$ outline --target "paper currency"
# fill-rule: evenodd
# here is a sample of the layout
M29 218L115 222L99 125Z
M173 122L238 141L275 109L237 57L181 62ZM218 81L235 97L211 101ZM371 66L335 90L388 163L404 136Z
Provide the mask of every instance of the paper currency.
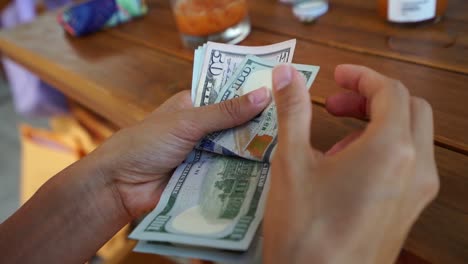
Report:
M296 41L295 39L267 46L250 47L244 46L239 46L210 42L197 54L194 61L197 66L200 65L199 56L204 52L204 59L200 70L198 70L199 75L194 75L193 79L197 84L195 94L194 106L202 106L214 103L221 88L229 81L231 76L235 73L238 66L244 59L248 55L255 55L262 58L280 63L288 63L292 62Z
M205 137L176 170L163 193L157 206L137 227L131 234L130 238L140 240L135 250L141 252L203 259L222 262L242 263L249 262L260 254L261 238L258 234L258 227L263 217L266 195L268 191L270 167L268 162L276 145L277 131L276 105L272 102L262 113L244 125L231 129L214 133ZM237 97L262 87L272 88L272 69L278 64L292 61L295 45L295 39L273 45L260 47L244 47L209 42L195 50L192 86L192 101L196 107L217 103ZM293 64L296 69L303 74L307 89L311 86L319 70L317 66Z
M194 63L192 76L192 80L191 93L192 103L195 104L195 100L197 89L197 87L199 80L203 64L203 59L205 55L206 51L206 44L202 45L204 46L201 46L195 50L194 55Z
M252 160L265 161L269 161L274 148L276 144L277 126L276 107L272 102L261 114L254 119L243 125L235 128L211 134L208 139L218 146L238 156ZM272 88L272 70L278 63L273 62L254 56L249 55L244 60L230 80L221 90L214 103L216 103L235 98L262 87L266 87L271 90ZM304 77L307 89L311 86L319 70L318 66L296 64L292 64Z
M233 264L244 263L261 263L262 258L261 254L262 252L263 236L256 234L248 250L244 251L234 251L224 250L202 247L187 246L161 242L143 241L139 241L134 250L135 252L155 254L176 257L196 259L201 259L209 261L228 264L233 263Z
M222 249L237 250L247 250L262 218L263 214L269 178L269 164L242 159L203 153L197 150L186 162L177 168L163 193L157 207L137 227L131 234L129 238L141 240L158 241Z

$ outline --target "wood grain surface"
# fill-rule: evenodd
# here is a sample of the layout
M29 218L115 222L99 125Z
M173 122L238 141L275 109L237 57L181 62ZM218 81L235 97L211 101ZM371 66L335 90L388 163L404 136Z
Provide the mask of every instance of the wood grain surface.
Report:
M413 95L422 97L429 101L435 110L435 126L436 140L439 144L464 153L468 153L468 119L463 118L468 114L468 109L462 104L455 104L451 103L464 98L468 98L468 90L466 86L468 79L468 75L446 71L416 64L344 50L309 42L299 39L293 62L320 65L320 72L311 92L318 102L323 102L324 98L340 90L334 83L333 73L336 65L344 63L362 64L375 69L401 81L407 85ZM131 24L125 25L109 32L109 33L152 49L160 50L182 59L192 60L194 54L182 47L177 35L172 32L175 26L170 9L164 4L153 5L153 11L148 16ZM258 30L254 30L250 36L242 43L246 45L265 45L289 39L288 36ZM468 60L468 52L464 51L465 56ZM147 32L154 32L152 35Z
M170 10L154 7L147 17L113 30L80 39L73 39L65 36L60 28L55 25L53 15L44 16L33 26L24 26L21 31L15 31L8 34L0 33L0 46L10 50L11 57L22 56L25 51L42 55L43 59L63 67L67 74L82 74L89 79L94 79L99 83L103 78L112 81L112 91L124 93L128 96L140 96L142 104L153 102L162 96L162 92L174 86L190 88L191 69L180 67L193 59L192 52L182 47L178 35L174 33L174 24ZM429 101L434 109L436 142L440 145L462 153L468 153L468 119L468 110L463 103L453 103L468 97L468 75L456 73L410 63L343 50L299 40L296 51L294 62L321 65L321 70L311 91L317 102L323 102L324 98L341 90L334 83L333 72L336 65L343 63L363 64L402 81L407 85L413 95L419 96ZM255 31L244 41L244 45L265 45L288 39L288 37L263 31ZM128 83L112 76L114 71L142 76L131 91L126 90ZM174 71L183 76L178 83L167 88L167 80L160 80L160 72ZM156 94L148 94L147 84L157 80L160 88ZM45 43L55 43L54 47L28 40L41 38ZM16 40L23 40L20 47L14 44ZM171 94L170 90L163 99L167 98ZM58 80L48 80L52 83Z
M466 17L462 11L468 11L467 2L463 0L453 0L449 7L446 19L440 23L415 29L394 27L377 18L373 1L359 0L332 0L330 13L313 25L302 25L294 19L287 7L272 1L259 0L250 2L253 31L242 44L249 45L264 45L296 37L298 41L294 62L320 65L321 69L311 92L315 104L312 140L314 146L324 150L349 132L363 127L365 123L358 120L333 118L321 107L326 97L341 90L334 84L333 71L335 66L342 63L363 64L403 81L414 95L421 96L430 102L434 110L436 138L436 156L441 177L441 190L436 200L424 213L411 232L405 247L415 254L434 263L468 263L468 147L468 109L465 105L468 98L468 57L466 33L468 29ZM168 3L164 1L150 1L151 10L148 16L117 28L78 39L67 37L55 22L55 16L51 14L41 17L33 24L20 27L12 31L0 31L0 51L25 66L62 91L69 97L121 127L133 125L177 91L190 88L191 81L193 52L183 48L179 39ZM391 47L386 41L393 38ZM452 3L458 3L458 9Z
M350 1L330 1L330 11L313 24L302 24L293 15L288 5L272 5L269 0L256 0L250 2L253 25L258 28L330 46L365 54L369 54L406 61L457 72L468 73L468 57L460 56L468 46L468 29L465 22L447 17L436 24L429 24L416 27L405 27L391 25L378 16L373 5L378 1L361 1L373 4L371 8L362 6ZM468 4L459 1L459 5L467 11L464 15L468 16ZM276 19L280 13L282 19Z

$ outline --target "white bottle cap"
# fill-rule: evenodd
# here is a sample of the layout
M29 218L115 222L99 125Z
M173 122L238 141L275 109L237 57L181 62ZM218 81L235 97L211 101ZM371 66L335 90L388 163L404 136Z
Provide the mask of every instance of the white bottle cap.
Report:
M293 8L293 12L296 17L303 22L311 22L324 14L328 11L328 2L324 0L310 0L306 1L302 1L295 4Z

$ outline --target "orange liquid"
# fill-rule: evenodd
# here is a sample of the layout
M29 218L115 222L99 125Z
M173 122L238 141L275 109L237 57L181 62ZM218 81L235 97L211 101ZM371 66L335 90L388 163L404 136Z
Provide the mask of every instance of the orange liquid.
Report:
M177 2L174 8L176 22L180 31L185 34L195 36L205 36L220 32L238 23L247 16L247 4L245 0L182 0Z

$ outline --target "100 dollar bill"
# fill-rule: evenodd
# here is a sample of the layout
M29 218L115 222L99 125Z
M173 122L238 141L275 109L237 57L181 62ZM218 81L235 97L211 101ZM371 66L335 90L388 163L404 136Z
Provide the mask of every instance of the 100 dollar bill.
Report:
M261 263L261 257L263 241L263 236L259 235L260 231L259 229L247 251L236 251L217 249L206 247L185 246L183 245L164 242L146 241L139 241L134 249L135 252L146 253L169 256L197 259L220 263L226 264L233 263L231 264L246 263Z
M292 60L296 43L295 39L267 46L247 47L249 46L237 46L219 43L209 42L195 53L194 62L193 82L198 84L192 86L192 90L195 89L191 95L196 97L193 101L195 106L202 106L214 103L222 87L230 80L232 75L236 72L237 68L247 55L254 55L272 61L283 63L290 63ZM204 59L202 63L200 60L204 52Z
M269 161L276 145L277 129L276 105L272 102L261 114L252 120L241 126L211 134L206 138L216 146L224 151L247 159L261 161ZM237 97L241 96L261 87L266 87L271 90L272 88L272 70L278 63L273 62L249 55L245 59L231 79L222 89L215 101L217 103ZM306 88L310 88L319 70L318 66L295 64L291 64L304 76ZM205 140L201 143L205 143L201 148L207 145Z
M176 169L163 193L157 206L137 227L131 234L130 238L139 240L169 242L197 246L234 250L247 250L263 216L269 177L269 164L237 158L221 156L200 151L195 151L186 161Z

